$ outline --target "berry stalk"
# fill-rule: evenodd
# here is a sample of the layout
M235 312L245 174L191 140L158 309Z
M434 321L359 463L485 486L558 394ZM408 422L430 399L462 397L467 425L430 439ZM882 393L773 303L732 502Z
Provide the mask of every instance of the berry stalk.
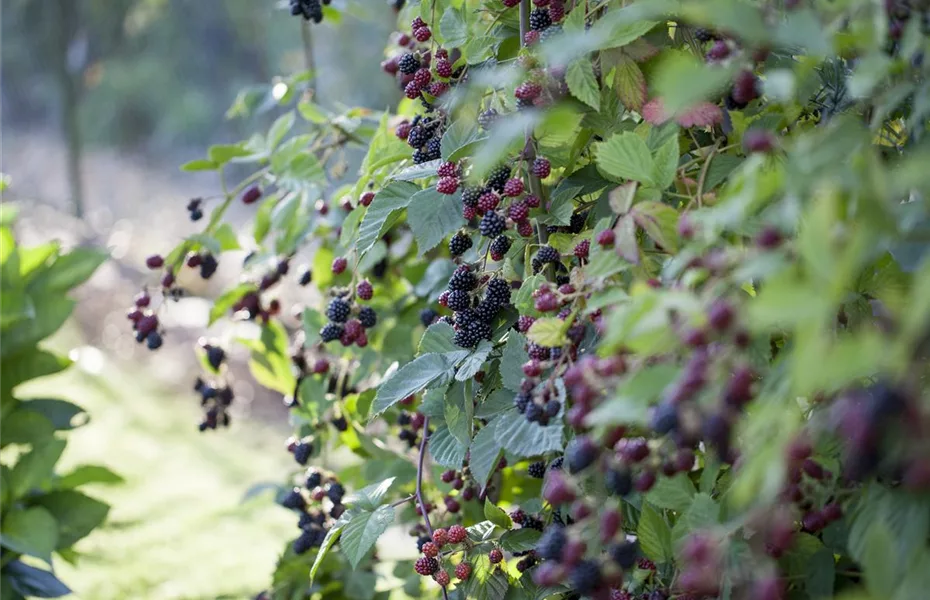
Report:
M429 433L429 417L425 417L423 424L423 435L420 443L416 479L416 499L424 520L424 523L430 536L432 536L434 530L430 521L426 504L424 500L422 489L422 484ZM448 594L445 586L441 587L444 600L448 600Z

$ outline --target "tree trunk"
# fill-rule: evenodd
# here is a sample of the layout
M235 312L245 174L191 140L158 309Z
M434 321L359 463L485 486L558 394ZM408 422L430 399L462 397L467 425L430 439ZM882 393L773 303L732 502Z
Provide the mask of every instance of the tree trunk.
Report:
M55 52L56 76L60 96L62 133L67 145L67 172L71 206L74 215L81 220L84 216L83 180L81 167L82 157L82 148L79 118L79 96L77 83L70 69L68 56L70 44L74 38L78 11L76 5L78 0L57 0L57 10L51 11L55 15L55 26L54 35L58 45Z

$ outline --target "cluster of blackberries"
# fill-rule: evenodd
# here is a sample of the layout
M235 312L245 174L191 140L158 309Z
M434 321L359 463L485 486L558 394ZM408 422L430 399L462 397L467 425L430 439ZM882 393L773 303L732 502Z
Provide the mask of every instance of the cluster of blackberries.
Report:
M509 513L511 520L522 528L527 529L534 529L538 531L543 531L544 525L542 518L538 515L530 515L521 509L515 509Z
M192 198L188 203L186 207L189 213L189 217L191 221L195 222L200 220L203 216L203 212L202 205L203 202L201 198Z
M463 544L467 538L467 531L462 525L454 525L447 529L439 528L434 530L431 537L418 545L423 555L414 563L414 570L420 575L426 577L430 576L442 587L448 586L451 581L450 575L442 566L441 561L447 560L441 553L442 549L447 546ZM454 572L456 577L459 581L466 581L471 574L472 569L470 564L464 561L455 566Z
M159 319L150 308L151 302L151 296L144 290L134 298L134 307L127 313L127 317L132 324L133 329L137 343L145 343L150 350L155 350L161 347L163 341L161 333L159 331Z
M443 131L443 121L442 117L429 118L417 114L410 123L404 122L397 126L395 132L399 138L404 139L414 151L412 159L415 165L441 158L441 139Z
M304 554L313 548L321 545L332 523L344 513L346 507L341 503L345 494L345 489L335 476L311 467L306 472L301 486L296 486L280 500L282 506L299 513L298 527L302 532L291 545L296 554Z
M218 261L212 253L205 252L199 253L192 253L187 256L186 263L187 267L199 269L201 278L205 280L209 279L215 274L218 267Z
M318 24L323 20L323 13L322 6L330 4L331 0L290 0L290 10L292 15L297 16L301 16L308 21L312 21Z
M421 18L417 17L412 21L410 33L396 33L396 42L403 52L382 62L381 67L387 73L395 77L399 86L410 100L420 98L425 108L431 108L431 100L443 95L462 73L462 69L453 70L453 64L458 56L451 57L446 49L440 48L435 52L435 62L430 69L433 57L426 46L418 48L419 44L424 44L432 38L431 30Z
M396 423L400 428L398 435L399 439L407 443L410 448L414 447L418 444L419 438L419 433L422 429L425 422L425 416L419 412L415 412L411 413L401 409L397 417ZM412 398L409 398L408 404L412 402Z
M215 430L218 426L229 427L230 421L229 408L234 398L231 388L227 385L218 385L209 383L198 377L195 382L194 391L201 395L201 406L204 411L204 417L198 427L201 432L208 430Z
M349 346L355 344L360 347L364 347L368 345L367 330L377 325L377 313L372 307L359 305L354 300L370 300L373 295L373 288L370 282L364 280L356 285L354 295L350 295L349 290L341 289L333 290L334 297L327 306L326 313L329 322L320 330L320 335L324 343L339 340L343 346Z
M456 331L453 341L462 348L473 348L483 339L490 339L492 332L491 324L497 316L502 308L509 304L511 295L511 286L507 281L498 278L492 279L486 285L484 297L475 304L472 293L479 284L478 278L472 271L470 265L461 265L453 273L448 284L448 289L439 296L439 304L454 311L453 325Z

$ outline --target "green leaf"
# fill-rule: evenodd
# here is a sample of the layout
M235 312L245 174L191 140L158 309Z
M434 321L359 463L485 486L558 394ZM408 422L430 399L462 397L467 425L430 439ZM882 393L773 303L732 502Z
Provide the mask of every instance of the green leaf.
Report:
M413 195L421 189L412 183L398 181L394 181L378 192L366 212L359 227L359 233L356 248L360 254L366 253L380 238L389 227L391 223L390 219L399 211L407 207Z
M668 52L658 65L650 83L655 95L662 99L664 111L671 116L677 116L701 102L715 98L730 82L735 72L735 66L726 66L706 64L690 53L678 51Z
M212 160L202 159L196 159L183 164L180 168L181 171L187 172L204 171L217 170L220 165Z
M76 248L70 252L57 258L47 269L37 272L35 278L30 281L28 289L43 293L65 292L85 282L109 256L106 252L91 248Z
M523 528L505 532L500 540L501 545L504 550L513 553L520 552L524 552L535 549L537 542L541 536L541 532L537 530L529 528Z
M34 447L27 453L21 456L16 464L12 469L10 475L10 485L13 497L18 498L35 488L41 487L51 479L55 465L66 445L64 440L52 438L40 445Z
M678 212L670 206L657 202L647 201L638 203L633 208L631 213L635 222L644 229L647 234L651 238L665 250L673 253L678 250L679 244L677 230Z
M461 12L449 5L444 12L440 20L439 29L443 38L446 47L460 47L465 45L469 38L467 25Z
M55 427L47 418L39 413L18 409L0 420L0 447L6 446L10 444L34 444L51 437L54 433Z
M644 503L637 527L637 536L640 547L646 556L657 563L664 563L672 559L671 532L668 525L661 515L649 503Z
M547 452L553 452L562 450L563 428L561 419L554 419L548 426L542 426L536 423L531 423L517 413L514 408L498 416L495 431L496 440L509 452L522 457L538 455Z
M486 139L486 135L478 129L474 119L462 118L456 121L446 130L441 139L441 154L444 161L455 161L470 153L470 151Z
M420 179L425 179L434 177L439 166L444 162L440 159L436 159L407 167L395 174L391 176L391 180L408 181L412 181Z
M346 512L331 526L318 550L309 574L309 583L312 585L318 571L329 552L339 539L343 529L350 519L350 513Z
M685 535L694 531L718 525L720 509L716 502L707 494L703 493L699 493L694 496L691 504L688 508L675 524L674 533L675 539L679 539Z
M226 223L222 223L216 230L212 236L219 242L221 251L226 251L237 250L241 248L237 237L230 224Z
M390 477L379 482L372 484L345 496L343 503L349 506L355 507L364 510L373 511L377 509L380 505L396 479L396 477Z
M526 341L523 335L515 331L510 331L503 352L500 364L500 371L504 387L515 392L520 392L523 377L522 372L522 365L530 359L525 349Z
M832 551L826 548L820 548L810 559L805 567L804 574L805 589L809 598L816 600L834 598L835 563ZM881 592L873 596L876 598L887 597L895 586L883 588ZM866 579L868 584L868 573Z
M638 65L629 57L624 54L616 64L616 69L613 82L617 97L626 109L638 112L641 110L646 100L646 82L644 74Z
M33 507L26 509L13 509L4 517L0 534L0 545L14 552L33 556L51 564L51 554L57 546L58 538L58 526L55 519L49 511L41 507Z
M486 519L505 530L510 530L513 525L512 520L506 512L486 498L485 500L483 513Z
M220 318L228 313L236 303L240 299L249 292L255 290L255 285L252 283L243 283L235 287L226 291L214 300L213 304L210 309L209 316L208 325L212 325Z
M458 351L462 349L453 343L454 331L453 327L446 323L439 322L429 326L421 338L418 345L417 352L421 355L431 353L445 353Z
M323 109L318 105L308 100L303 100L298 105L297 110L305 120L317 124L322 124L327 122L329 118Z
M420 191L411 198L408 205L407 220L417 242L418 256L421 256L441 242L444 237L456 231L464 225L461 208L461 200L454 195L440 194L435 188L431 187Z
M100 484L119 484L124 482L123 478L106 467L97 465L82 465L77 467L71 472L60 477L55 484L55 488L61 490L72 489L89 483Z
M493 344L486 340L482 340L478 345L462 362L455 376L456 381L466 381L472 379L482 368L493 348Z
M274 150L293 126L295 121L295 115L294 111L289 111L282 115L275 120L269 130L267 138L267 150L270 152Z
M3 568L3 582L9 581L11 589L23 597L52 598L57 598L71 594L71 590L52 573L26 564L19 560L13 560ZM8 598L5 590L2 597ZM18 600L14 595L9 600Z
M520 314L527 314L533 316L540 314L534 308L533 294L546 280L545 275L539 274L525 279L519 290L514 294L513 303Z
M567 340L566 336L567 330L571 323L570 319L563 320L555 317L544 317L536 320L527 332L527 338L531 341L541 346L548 347L560 347L565 344Z
M495 568L495 564L491 566L486 553L474 557L472 574L461 587L463 588L462 597L471 600L503 600L511 587L508 578L503 569Z
M574 209L574 200L582 190L584 186L563 184L556 189L551 198L548 205L548 210L540 218L540 222L555 225L569 225Z
M57 399L32 399L23 402L20 406L21 410L30 411L40 414L50 421L56 430L69 430L86 424L89 418L85 409L68 401Z
M76 491L70 490L54 492L41 496L36 500L36 504L45 508L58 522L58 549L68 548L87 535L104 521L109 511L109 506L104 503Z
M471 441L469 453L470 458L469 463L472 476L479 486L484 486L498 464L503 447L496 439L495 432L498 420L494 419L482 428Z
M646 500L655 507L683 512L689 508L696 491L693 484L685 473L679 473L672 477L659 477L652 489L646 494Z
M654 176L657 186L661 189L669 187L674 181L679 159L679 143L676 135L676 137L661 145L655 153L654 158L656 169Z
M476 407L475 417L483 419L493 417L513 406L513 391L505 388L495 390Z
M596 146L596 159L598 168L607 175L620 181L626 179L633 180L648 184L655 185L654 175L656 167L649 149L644 140L632 132L623 132L612 136Z
M451 468L457 468L461 467L468 447L463 445L450 433L448 428L444 425L440 425L436 429L430 436L428 447L431 455L436 463L443 466Z
M217 145L211 146L208 150L208 156L210 160L220 166L228 162L232 159L252 155L252 151L247 149L241 145L237 144L235 145Z
M881 519L873 522L866 532L864 543L864 553L862 560L867 588L876 598L888 595L894 590L899 579L900 562L898 561L894 541L888 528Z
M291 362L288 349L289 343L288 336L282 325L276 321L272 320L267 322L262 326L260 340L239 339L240 343L251 349L250 370L256 381L265 387L275 390L286 396L294 393L296 386L296 379L291 369Z
M435 380L441 376L449 373L454 366L445 355L433 353L428 353L420 356L402 367L379 386L375 399L372 406L370 418L374 418L407 396L420 392Z
M444 404L444 418L449 431L465 448L470 444L471 438L473 415L473 403L470 383L455 382L447 391Z
M386 504L373 511L363 511L353 516L343 528L340 543L343 554L347 557L354 570L372 548L380 535L394 522L394 508Z
M591 60L585 58L581 58L570 63L567 69L565 76L566 83L573 96L597 111L600 110L600 92Z

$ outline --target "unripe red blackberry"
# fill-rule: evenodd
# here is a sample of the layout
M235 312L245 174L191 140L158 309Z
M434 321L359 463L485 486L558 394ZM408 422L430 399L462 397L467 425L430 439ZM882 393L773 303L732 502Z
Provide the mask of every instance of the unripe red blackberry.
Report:
M468 563L462 562L457 565L455 569L455 577L461 581L464 581L468 579L471 573L471 567Z
M499 204L500 199L493 191L487 191L480 196L477 202L477 208L481 211L486 212L495 210Z
M504 6L510 8L514 7L520 4L520 0L502 0Z
M596 238L597 243L603 247L610 247L614 246L615 242L615 234L613 230L607 229L598 234Z
M744 133L743 138L743 145L746 152L753 153L769 153L773 151L775 147L775 139L773 134L767 130L756 128L751 128Z
M439 570L433 577L437 584L444 588L450 584L451 579L447 571L443 570Z
M729 328L733 321L735 314L734 310L730 303L723 299L718 299L710 307L707 315L709 324L715 329L719 331L723 331Z
M459 184L459 179L454 176L447 176L441 178L437 184L436 189L439 193L449 195L453 194L457 191Z
M425 542L422 547L422 552L425 556L430 557L434 557L438 556L439 552L439 548L432 542Z
M423 43L428 41L431 37L431 30L427 27L420 27L414 31L414 36L419 42Z
M399 139L407 141L412 125L406 120L397 125L395 130L395 134Z
M164 260L162 256L158 255L152 255L147 257L145 262L146 266L150 269L157 269L161 268L164 264Z
M162 287L166 289L170 288L174 285L175 281L175 276L172 270L168 269L163 275L161 282Z
M499 549L495 548L490 551L488 555L489 561L492 564L496 564L500 563L503 559L503 552Z
M590 240L583 240L577 244L573 250L573 255L580 259L584 259L588 257L590 248Z
M518 319L517 324L517 329L525 334L536 320L533 316L521 315Z
M523 181L518 178L510 178L505 184L503 192L503 196L516 197L523 193L524 187Z
M559 0L552 0L552 1L549 7L549 15L551 23L556 23L560 21L564 18L565 14L565 7L563 3Z
M247 205L256 202L262 195L260 188L256 185L246 190L242 196L242 202Z
M538 97L542 92L542 88L540 84L529 81L520 84L514 91L514 95L517 99L524 100L532 100Z
M495 238L492 242L489 249L492 260L497 261L502 260L511 247L511 239L502 235Z
M414 77L412 81L421 89L425 88L429 84L432 79L432 75L428 69L424 68L420 68L415 72Z
M410 81L405 87L404 92L405 96L409 99L416 99L420 96L422 88L416 81Z
M440 77L447 78L451 76L453 72L453 65L449 60L445 59L437 60L435 67L436 69L436 74Z
M461 525L457 524L452 526L448 530L448 537L449 543L456 544L463 542L467 536L467 530Z
M348 263L346 257L338 257L333 260L331 267L332 273L336 274L340 274L344 272L347 267Z
M523 201L526 202L527 206L532 209L533 208L538 208L541 204L540 197L533 195L527 195Z
M392 57L394 58L387 59L381 62L381 67L384 72L390 75L395 75L398 71L398 61L396 57Z
M533 161L532 171L535 176L541 179L545 179L550 175L551 169L551 165L548 159L542 157L538 157Z
M531 46L538 42L540 38L540 32L535 30L530 30L525 33L523 38L525 46Z
M520 236L525 237L529 237L534 235L534 231L532 223L527 219L517 222L517 232Z
M470 221L477 216L477 208L472 206L464 205L462 213L463 217L466 221Z
M525 201L513 201L510 206L508 213L510 218L517 222L527 219L529 215L529 207Z
M359 298L363 300L370 300L373 296L373 287L371 283L367 280L363 280L357 284L356 289L356 293Z
M720 61L726 58L730 53L730 49L726 42L722 40L716 40L706 55L707 61Z
M375 196L374 192L370 191L366 191L360 196L359 200L359 204L366 207L370 205L373 200Z
M774 227L765 227L758 234L755 241L757 246L762 249L768 250L776 248L781 244L783 240L780 232Z
M449 542L448 533L446 529L442 528L438 528L433 531L432 538L434 543L441 549L445 544Z
M459 172L457 164L450 161L448 161L441 164L437 169L437 175L440 177L449 177L458 176Z
M439 570L439 563L434 557L425 556L418 559L415 563L414 567L416 572L422 576L431 576Z

